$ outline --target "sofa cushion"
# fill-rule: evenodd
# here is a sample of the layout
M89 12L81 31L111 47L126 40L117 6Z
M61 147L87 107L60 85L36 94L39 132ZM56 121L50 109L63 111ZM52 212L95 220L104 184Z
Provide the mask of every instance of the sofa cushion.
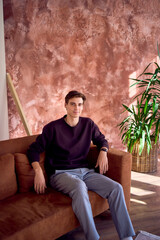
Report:
M19 192L23 193L28 192L32 190L33 190L34 184L34 171L32 167L29 162L28 158L26 154L19 153L15 153L15 158L16 172L18 180L18 188ZM40 155L40 165L42 169L45 176L47 182L47 180L46 175L44 167L45 152Z
M9 154L5 154L1 156L0 157L0 174L1 178L0 185L0 200L4 199L15 194L17 191L17 183L15 171L14 155L7 153Z
M79 223L73 212L72 207L72 201L68 196L54 190L50 188L47 188L45 194L37 194L34 192L23 193L17 194L5 200L2 200L0 206L0 240L26 240L30 239L35 240L35 239L42 240L46 239L49 240L57 239L57 238L78 226ZM93 192L89 191L89 196L93 212L93 216L101 213L107 209L108 205L107 200L102 198L97 194Z

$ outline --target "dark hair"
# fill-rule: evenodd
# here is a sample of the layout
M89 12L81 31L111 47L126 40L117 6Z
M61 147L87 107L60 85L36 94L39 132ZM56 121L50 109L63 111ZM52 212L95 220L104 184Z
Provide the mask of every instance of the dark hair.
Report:
M65 102L67 105L70 99L75 97L80 98L84 99L83 100L83 103L86 99L85 95L77 91L71 91L66 95L65 100Z

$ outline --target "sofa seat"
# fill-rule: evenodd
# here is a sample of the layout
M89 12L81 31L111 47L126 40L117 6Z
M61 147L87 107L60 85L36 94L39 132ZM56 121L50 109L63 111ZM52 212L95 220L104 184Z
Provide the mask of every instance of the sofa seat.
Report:
M46 239L47 234L47 240L51 239L55 239L73 229L73 225L78 228L79 223L73 212L71 205L71 198L65 195L50 188L48 188L45 194L38 195L34 192L32 192L17 194L11 197L1 201L0 208L0 239L10 240L14 239L18 240L41 239ZM90 191L89 190L89 195L91 203L94 216L104 211L108 208L108 202L95 193ZM50 230L50 234L48 231L48 226Z

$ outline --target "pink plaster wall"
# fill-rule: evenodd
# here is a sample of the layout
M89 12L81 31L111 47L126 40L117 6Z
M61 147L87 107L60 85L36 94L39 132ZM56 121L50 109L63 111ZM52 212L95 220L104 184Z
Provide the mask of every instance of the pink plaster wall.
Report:
M121 148L123 147L119 136L119 131L116 125L121 121L122 103L127 104L131 102L130 98L132 94L129 88L129 78L132 73L137 74L151 61L156 57L157 53L156 46L158 40L160 43L160 0L154 0L141 1L129 0L28 0L4 0L5 31L6 59L7 70L11 75L29 124L33 134L40 133L43 126L47 123L64 115L65 111L63 99L67 92L73 89L79 90L85 94L87 99L83 115L91 117L99 126L101 130L106 136L111 146ZM12 138L26 135L25 131L18 114L12 98L8 92L9 106L9 121L10 137Z

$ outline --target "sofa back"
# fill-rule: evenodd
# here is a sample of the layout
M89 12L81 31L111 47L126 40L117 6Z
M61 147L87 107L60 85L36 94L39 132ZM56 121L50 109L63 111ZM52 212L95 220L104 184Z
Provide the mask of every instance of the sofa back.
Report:
M38 135L33 135L31 136L27 136L19 138L12 139L1 141L0 142L0 155L2 155L8 153L13 153L11 154L18 153L26 153L27 150L30 144L35 141L35 140Z

